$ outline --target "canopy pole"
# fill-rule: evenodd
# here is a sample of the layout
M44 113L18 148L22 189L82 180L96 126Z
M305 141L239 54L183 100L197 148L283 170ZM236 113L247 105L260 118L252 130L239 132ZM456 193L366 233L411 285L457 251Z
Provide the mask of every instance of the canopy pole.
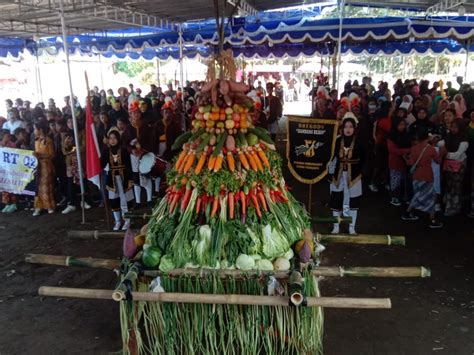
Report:
M339 34L338 38L337 69L337 87L338 95L340 95L340 75L342 44L342 38L343 22L344 12L345 0L339 0Z
M184 80L183 61L183 39L182 24L180 24L179 29L179 54L180 60L179 58L180 68L180 78L181 90L183 93L184 89ZM183 102L184 104L184 95L182 95Z
M40 102L44 102L43 99L42 82L41 75L39 59L38 54L38 47L37 47L35 52L36 64L37 76L37 80L39 91L39 98L38 96Z
M105 89L103 75L102 67L102 63L101 56L100 52L98 53L99 59L99 65L100 73L101 83L101 87L104 91ZM88 96L89 94L89 88L88 90Z
M75 109L74 101L74 97L71 74L69 55L67 37L67 31L63 7L63 0L59 0L60 9L59 14L61 22L63 42L64 49L66 57L66 63L67 67L68 77L70 92L70 100L72 120L73 120L74 136L76 147L76 154L78 162L78 168L80 184L81 198L82 220L82 224L86 223L85 222L84 195L85 191L83 177L83 170L80 151L81 151L78 133L78 127Z
M466 54L465 67L464 80L464 84L467 80L467 77L469 61L469 52L470 40L468 40L466 46Z
M160 76L160 61L158 57L156 58L157 72L157 79L158 87L162 86L161 85Z

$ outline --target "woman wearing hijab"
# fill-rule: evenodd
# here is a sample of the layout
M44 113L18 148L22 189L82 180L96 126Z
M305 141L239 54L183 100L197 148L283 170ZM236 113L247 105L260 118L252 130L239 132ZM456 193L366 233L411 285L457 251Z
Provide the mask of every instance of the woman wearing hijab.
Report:
M101 156L101 165L106 173L105 178L105 182L109 200L115 222L113 230L116 231L122 227L122 230L127 230L130 226L130 220L123 217L129 211L130 203L134 198L133 191L133 179L130 155L127 149L123 148L121 142L121 135L117 130L113 129L107 134L108 147L105 148ZM124 222L122 226L122 217Z
M456 94L453 99L454 107L455 111L456 109L456 114L457 118L463 118L463 116L467 109L466 103L464 97L460 94Z
M54 195L54 166L53 161L55 153L53 141L49 134L49 130L47 125L43 123L35 123L35 147L34 154L38 161L38 173L36 178L37 190L34 203L34 211L33 216L39 216L42 209L47 210L49 214L54 213L55 206Z
M362 168L364 161L364 153L360 145L356 136L357 120L353 113L347 112L343 120L341 134L336 140L334 153L334 157L328 166L328 170L331 182L330 187L330 206L333 212L333 217L341 217L343 209L344 200L348 198L349 202L350 215L352 220L349 226L349 232L352 236L357 234L355 229L362 190ZM333 226L332 234L339 234L339 223L335 223Z
M446 156L443 165L443 169L445 176L445 194L444 198L445 206L444 216L448 217L460 214L462 205L462 190L465 171L467 158L467 150L469 145L467 139L462 130L462 124L460 120L456 120L451 124L449 133L447 134L446 139L439 142L438 145L445 148Z
M417 135L417 144L411 147L408 161L408 165L411 166L411 170L413 181L413 191L414 193L409 206L406 212L402 217L403 220L410 221L415 221L420 218L413 213L415 209L429 214L430 220L429 228L442 228L442 223L438 222L435 217L436 213L435 211L436 197L433 185L433 178L432 161L440 163L440 158L434 147L430 145L429 138L428 129L422 126L418 128Z
M411 144L411 138L406 128L407 128L406 122L402 119L398 118L393 120L390 136L387 141L389 156L388 162L390 171L390 189L392 198L390 204L394 206L401 206L402 186L406 189L407 180L406 175L407 166L403 157L409 153Z

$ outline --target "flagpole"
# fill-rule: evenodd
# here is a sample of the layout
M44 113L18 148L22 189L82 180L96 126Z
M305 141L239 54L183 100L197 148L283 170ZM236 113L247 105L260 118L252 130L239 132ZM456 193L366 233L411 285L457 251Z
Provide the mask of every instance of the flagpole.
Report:
M63 0L59 0L60 9L59 14L61 22L62 32L64 51L65 51L67 68L69 84L70 92L70 100L72 120L73 120L74 136L76 148L76 154L78 162L78 168L80 184L81 198L82 220L82 224L85 224L85 198L84 200L85 191L83 177L83 170L80 151L80 144L78 134L78 128L77 121L74 104L74 96L72 82L68 48L67 35L67 30L64 15Z
M102 170L99 175L100 193L101 193L106 215L106 221L107 227L110 231L111 228L110 217L110 212L108 202L108 197L105 190L105 185L103 177ZM85 78L87 91L86 101L86 105L89 105L89 108L91 108L90 94L90 90L88 76L87 71L84 71ZM86 106L86 113L88 109ZM87 140L87 136L86 134L86 138ZM87 145L87 141L86 139L86 143ZM100 159L100 154L99 157Z

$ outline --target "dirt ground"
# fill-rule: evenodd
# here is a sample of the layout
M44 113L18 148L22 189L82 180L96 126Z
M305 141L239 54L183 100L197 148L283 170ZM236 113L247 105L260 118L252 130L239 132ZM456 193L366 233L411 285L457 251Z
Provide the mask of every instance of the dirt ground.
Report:
M432 277L428 279L326 279L321 282L322 294L326 296L391 297L393 306L392 310L326 310L324 345L326 355L363 354L474 354L474 222L463 217L445 220L445 228L435 231L428 229L423 222L404 222L400 220L401 210L388 205L386 195L365 192L359 222L359 233L406 235L407 247L329 245L324 255L323 265L364 266L408 266L423 265L432 268ZM65 216L60 214L32 217L29 212L21 212L10 215L0 215L0 276L2 280L0 291L0 354L101 354L121 351L121 343L118 305L111 301L105 301L41 298L36 294L40 285L97 288L114 288L116 276L110 271L81 268L31 265L24 262L25 253L35 253L117 258L121 251L121 240L100 240L92 241L66 239L66 231L70 229L104 229L104 210L95 208L87 213L87 225L80 225L80 212ZM313 215L328 215L325 205L328 198L327 187L324 182L313 190ZM295 187L293 191L304 203L307 197L307 187L298 184L290 178L288 183ZM329 225L317 225L316 230L328 232Z

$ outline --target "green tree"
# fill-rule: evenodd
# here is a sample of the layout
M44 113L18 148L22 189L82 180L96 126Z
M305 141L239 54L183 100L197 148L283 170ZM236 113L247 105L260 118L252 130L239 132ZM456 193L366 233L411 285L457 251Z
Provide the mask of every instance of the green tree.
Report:
M153 63L152 62L148 62L141 60L137 61L130 62L126 61L119 61L113 64L113 69L115 74L116 73L121 72L127 75L128 77L133 78L140 74L141 73L148 68L153 67Z

